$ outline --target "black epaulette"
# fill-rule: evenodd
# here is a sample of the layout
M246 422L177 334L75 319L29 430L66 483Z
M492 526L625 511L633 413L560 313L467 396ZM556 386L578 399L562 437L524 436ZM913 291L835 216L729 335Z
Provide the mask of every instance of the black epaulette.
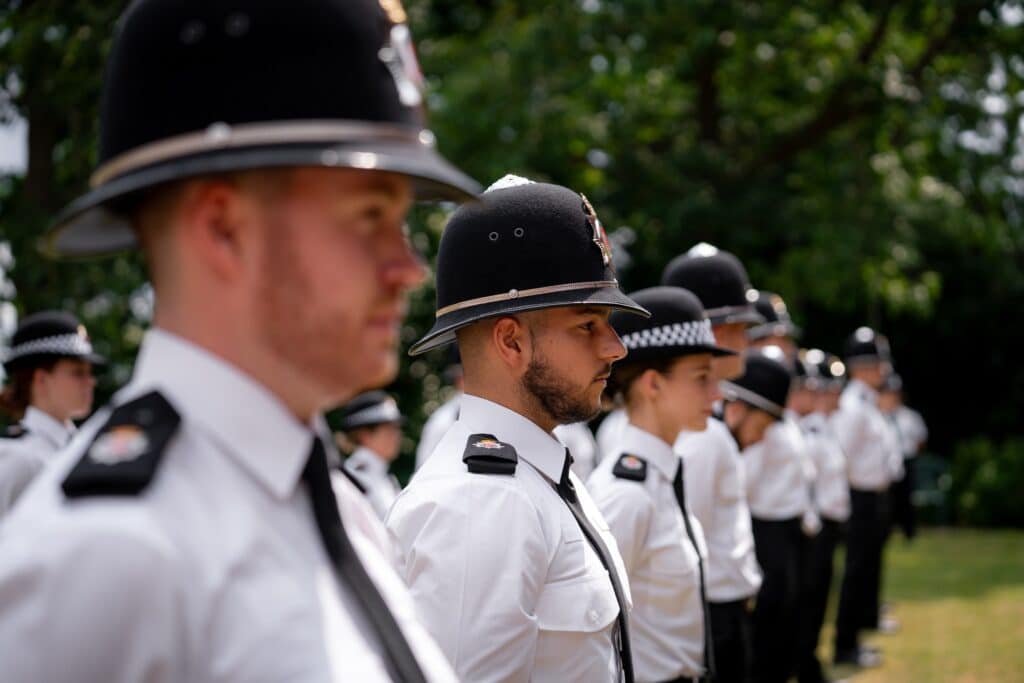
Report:
M70 498L95 495L135 495L145 489L155 475L164 451L180 425L180 416L159 392L153 391L114 409L104 426L100 429L82 457L64 480L62 487L66 496Z
M356 476L343 465L338 468L345 477L364 495L367 493L367 489L365 485L356 478Z
M7 426L0 435L0 438L9 439L18 439L23 437L30 432L29 430L19 423L14 423Z
M646 460L637 456L623 453L614 466L612 472L616 477L636 481L645 481L647 476L647 464Z
M493 435L485 434L474 434L469 436L464 454L462 458L470 473L493 474L505 474L510 475L515 473L518 460L517 453L513 447L496 439Z

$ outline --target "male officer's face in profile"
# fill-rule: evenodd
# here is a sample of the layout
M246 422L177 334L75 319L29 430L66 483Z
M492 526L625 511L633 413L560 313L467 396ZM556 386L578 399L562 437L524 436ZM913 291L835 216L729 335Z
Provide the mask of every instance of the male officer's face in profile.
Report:
M329 395L340 388L382 386L395 377L398 367L397 353L408 291L422 282L425 271L410 246L403 225L412 200L410 180L394 174L344 169L301 168L282 174L284 185L271 201L264 202L261 223L263 243L261 276L256 286L265 337L278 357L286 359L296 373Z
M600 412L600 402L613 363L626 355L626 350L609 321L610 309L606 307L585 307L579 306L547 309L521 315L522 320L529 330L531 342L531 355L528 367L521 380L523 388L557 424L566 424L588 420Z

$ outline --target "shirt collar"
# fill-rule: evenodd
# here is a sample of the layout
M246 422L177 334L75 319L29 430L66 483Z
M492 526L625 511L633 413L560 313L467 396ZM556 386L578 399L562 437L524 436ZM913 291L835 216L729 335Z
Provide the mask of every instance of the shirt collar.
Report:
M67 444L77 429L70 422L62 423L47 413L33 406L28 406L20 423L28 432L40 435L53 443L55 447L61 448Z
M388 469L388 464L373 451L368 448L360 446L354 450L352 454L348 456L347 461L352 469L363 471L377 477L382 477L387 475Z
M640 457L650 463L666 477L669 481L673 480L680 461L679 457L673 450L672 446L650 433L628 422L623 430L619 444L620 452Z
M269 389L224 360L178 336L159 329L151 329L146 334L137 359L131 384L124 390L134 397L149 389L159 389L181 415L183 423L200 430L215 441L278 499L287 499L295 488L312 448L313 432L324 424L319 417L310 424L301 423Z
M490 434L499 440L514 446L518 456L539 470L552 481L560 482L567 449L552 435L527 418L499 404L467 393L461 398L459 422L464 424L474 433Z
M864 400L874 405L877 405L879 396L878 392L868 385L860 380L855 379L850 381L850 385L859 396Z

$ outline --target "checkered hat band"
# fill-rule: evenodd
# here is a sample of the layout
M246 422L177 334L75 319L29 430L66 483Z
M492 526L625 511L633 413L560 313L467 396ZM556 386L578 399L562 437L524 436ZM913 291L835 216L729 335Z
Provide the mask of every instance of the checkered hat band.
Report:
M708 346L716 345L710 320L704 320L670 324L642 330L624 335L621 339L628 350L653 347Z
M86 356L93 353L93 348L87 337L74 333L69 334L48 336L24 342L11 348L6 358L7 362L26 356L40 354L47 354L63 356Z

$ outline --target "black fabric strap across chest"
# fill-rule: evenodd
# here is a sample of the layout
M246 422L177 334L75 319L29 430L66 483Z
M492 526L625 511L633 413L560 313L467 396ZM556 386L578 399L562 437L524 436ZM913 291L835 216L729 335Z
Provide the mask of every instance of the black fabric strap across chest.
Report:
M426 679L406 639L380 593L357 556L344 528L331 484L324 445L317 436L302 476L308 487L314 514L324 545L342 583L349 588L351 594L358 602L384 650L387 670L394 681L405 683L425 683Z
M698 565L699 571L699 585L704 627L704 656L705 676L712 679L715 675L715 665L709 609L706 592L706 582L704 562L699 559ZM695 550L700 558L700 550L686 507L683 480L683 461L680 457L673 481L673 489L682 514L687 535Z
M566 456L561 478L555 488L574 516L588 541L597 554L602 564L608 572L619 608L618 623L618 650L625 683L633 683L634 677L625 595L612 557L597 531L592 525L584 513L569 475L572 458L566 448Z

